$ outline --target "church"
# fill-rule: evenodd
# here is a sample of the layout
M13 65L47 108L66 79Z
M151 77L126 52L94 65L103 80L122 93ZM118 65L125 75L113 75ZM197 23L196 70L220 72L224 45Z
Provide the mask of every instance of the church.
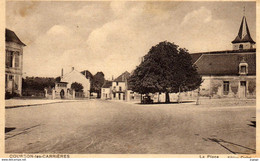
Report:
M218 51L195 53L191 54L192 59L193 63L197 68L198 73L202 76L203 82L200 88L200 95L203 96L215 98L256 98L256 54L255 41L251 37L248 25L244 15L239 29L238 34L232 42L233 50Z

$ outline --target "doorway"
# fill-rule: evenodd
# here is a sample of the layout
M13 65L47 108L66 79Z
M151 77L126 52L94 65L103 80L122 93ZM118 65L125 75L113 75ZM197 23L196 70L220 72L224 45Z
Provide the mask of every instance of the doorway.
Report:
M246 96L246 81L241 81L240 84L240 98L245 98Z

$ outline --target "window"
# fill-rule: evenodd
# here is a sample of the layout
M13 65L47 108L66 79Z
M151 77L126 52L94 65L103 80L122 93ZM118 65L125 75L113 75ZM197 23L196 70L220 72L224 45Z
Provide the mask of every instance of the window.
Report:
M119 87L119 91L122 91L122 87Z
M9 75L9 80L13 80L13 75Z
M11 51L6 51L6 67L13 67L13 55Z
M241 66L240 71L241 74L246 74L246 66Z
M118 82L116 82L116 86L118 86Z
M244 49L243 48L243 44L240 44L239 47L240 50Z
M18 68L19 66L19 55L17 53L15 56L15 67Z
M229 81L224 81L223 84L223 93L224 95L228 95L229 91Z
M116 93L113 93L113 97L116 98Z

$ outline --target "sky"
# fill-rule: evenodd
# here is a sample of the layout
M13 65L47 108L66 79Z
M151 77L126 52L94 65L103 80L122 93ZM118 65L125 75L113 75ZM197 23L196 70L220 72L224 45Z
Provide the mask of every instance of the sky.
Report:
M70 1L56 2L46 1L42 2L32 1L6 1L6 27L14 31L20 39L25 44L23 56L23 71L25 76L55 77L60 76L62 67L65 74L71 71L72 66L78 71L89 70L93 75L97 72L102 71L107 79L115 78L125 71L133 71L140 63L140 58L148 53L149 49L160 42L165 41L173 42L183 48L188 49L190 53L232 49L231 41L234 40L238 32L243 16L245 13L252 38L256 41L256 2L205 2L149 1L111 1L94 1L68 2Z

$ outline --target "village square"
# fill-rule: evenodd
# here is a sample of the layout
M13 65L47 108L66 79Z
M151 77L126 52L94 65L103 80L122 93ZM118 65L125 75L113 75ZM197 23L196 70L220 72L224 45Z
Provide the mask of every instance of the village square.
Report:
M80 21L76 26L75 31L63 26L68 15L64 14L65 19L51 27L39 40L32 41L22 36L31 35L18 27L17 23L8 22L5 34L6 42L5 65L5 153L47 153L76 154L256 154L256 43L253 38L255 37L255 16L245 6L254 8L250 1L243 4L235 4L234 15L228 15L238 21L232 20L231 37L227 36L227 44L222 45L217 49L198 45L196 42L201 33L196 36L185 34L191 37L186 39L176 36L176 41L168 40L167 36L171 33L164 33L163 29L167 29L167 22L160 22L164 25L155 26L154 29L159 28L157 32L159 39L149 45L150 37L140 36L141 41L135 45L149 44L143 50L124 47L124 43L131 46L133 42L126 39L127 35L139 35L127 27L129 22L135 19L139 21L146 16L147 22L139 26L144 26L152 19L163 21L162 15L169 13L174 17L176 13L169 7L169 11L165 13L157 12L161 8L178 2L161 2L163 5L134 2L128 5L115 2L86 3L85 9L80 2L76 5L68 2L65 6L81 8L80 12L71 12L73 16L82 18L82 14L88 9L97 11L89 6L93 5L102 6L108 10L103 12L102 22L110 18L104 15L109 14L111 9L116 19L102 26L105 30L99 33L100 29L90 33L88 41L81 44L82 40L78 35L83 35L88 29L80 30ZM213 10L206 9L214 6L208 3L199 2L193 4L194 11L182 16L176 16L183 22L175 25L184 30L190 20L194 26L202 23L205 31L208 27L211 31L210 38L216 45L221 44L218 34L227 33L224 29L219 31L210 24L222 24L220 20L214 22ZM111 31L117 21L122 25L127 24L109 38L109 33L105 37L103 32ZM45 2L40 4L29 4L29 9L40 12L41 8L48 6L50 2ZM119 16L126 13L121 8L135 13L125 21ZM200 11L204 17L204 12L211 16L200 22L198 18ZM22 6L23 2L9 2L10 8ZM97 15L92 15L91 22L99 24L99 19ZM44 51L58 52L63 48L68 48L62 55ZM115 53L108 52L103 56L104 48ZM101 42L96 42L94 38L102 38ZM48 43L54 44L53 48L47 47ZM194 46L194 52L190 52L189 48ZM112 28L107 29L106 25L112 24ZM133 50L141 55L132 53L126 55ZM9 12L7 19L15 13ZM88 51L93 55L89 56L84 50ZM22 18L26 13L19 13ZM115 41L115 46L108 41ZM150 5L148 11L143 9ZM74 45L76 49L68 49ZM31 56L25 57L28 52ZM199 3L204 7L198 7ZM206 39L208 35L202 35ZM41 41L41 47L37 50ZM37 55L33 58L32 53Z

